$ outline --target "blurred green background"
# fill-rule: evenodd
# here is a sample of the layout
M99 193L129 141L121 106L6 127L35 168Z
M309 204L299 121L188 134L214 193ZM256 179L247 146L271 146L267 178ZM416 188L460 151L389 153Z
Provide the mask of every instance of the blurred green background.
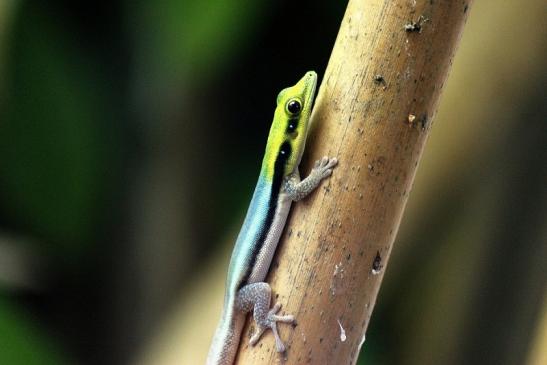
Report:
M311 68L323 75L345 8L346 2L220 0L112 1L93 2L0 0L0 364L202 364L220 309L224 277L230 251L255 183L277 94ZM413 189L369 330L360 364L547 364L547 101L546 96L547 26L544 0L526 2L483 0L473 6Z

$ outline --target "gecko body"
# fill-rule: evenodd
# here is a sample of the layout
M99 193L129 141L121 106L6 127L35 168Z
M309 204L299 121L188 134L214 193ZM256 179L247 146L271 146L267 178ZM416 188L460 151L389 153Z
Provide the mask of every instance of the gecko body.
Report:
M233 364L238 347L247 312L252 311L257 328L250 340L250 345L255 345L266 329L271 329L275 338L277 352L285 352L285 347L277 332L277 322L292 323L295 318L291 315L278 315L281 306L278 302L270 309L271 289L268 283L264 282L286 222L292 202L300 200L314 190L324 178L329 177L337 163L337 159L324 157L316 162L309 176L301 181L298 169L305 145L317 82L317 74L310 70L296 85L282 90L277 97L277 106L275 111L257 184L243 224L235 244L229 266L222 315L211 345L207 359L207 365L229 365Z

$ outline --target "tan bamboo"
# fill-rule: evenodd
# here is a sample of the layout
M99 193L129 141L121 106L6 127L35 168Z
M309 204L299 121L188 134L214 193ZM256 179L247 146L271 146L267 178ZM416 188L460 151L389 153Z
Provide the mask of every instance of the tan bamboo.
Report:
M237 364L355 364L364 337L424 146L453 57L459 41L471 1L393 0L350 0L317 99L312 119L313 126L301 172L307 174L313 161L323 155L338 156L339 163L330 180L308 198L294 206L267 280L273 286L274 300L284 304L283 312L295 314L297 326L279 325L280 334L288 347L286 354L275 353L272 333L267 333L255 348L247 344L253 325L246 324L239 350Z

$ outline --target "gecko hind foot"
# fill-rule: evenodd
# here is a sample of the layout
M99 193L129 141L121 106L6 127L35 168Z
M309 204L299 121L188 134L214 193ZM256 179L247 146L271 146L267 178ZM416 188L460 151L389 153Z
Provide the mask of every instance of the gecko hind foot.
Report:
M274 335L276 346L277 352L285 352L286 348L279 335L277 329L277 322L290 323L294 322L294 315L287 315L281 316L277 314L281 308L281 304L277 302L268 313L266 320L263 324L257 324L257 328L255 332L252 336L249 342L251 346L256 345L263 333L269 328L271 328Z
M277 315L277 314L281 308L281 304L280 303L276 303L269 312L268 315L268 319L273 322L293 323L295 319L293 315L287 315L281 316Z

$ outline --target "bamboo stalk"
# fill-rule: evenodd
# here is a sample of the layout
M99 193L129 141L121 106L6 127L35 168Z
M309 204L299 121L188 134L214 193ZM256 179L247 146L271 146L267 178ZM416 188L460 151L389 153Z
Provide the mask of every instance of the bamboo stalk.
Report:
M324 155L339 157L339 164L329 181L324 182L321 189L294 206L267 280L272 286L275 301L282 303L284 312L294 314L297 320L297 326L278 325L278 329L288 348L285 354L276 353L271 332L264 336L257 347L248 346L252 326L248 322L244 331L236 364L247 364L355 364L377 296L428 133L431 127L438 103L472 0L455 1L411 0L350 0L319 92L312 118L313 127L301 173L306 175L314 160Z

